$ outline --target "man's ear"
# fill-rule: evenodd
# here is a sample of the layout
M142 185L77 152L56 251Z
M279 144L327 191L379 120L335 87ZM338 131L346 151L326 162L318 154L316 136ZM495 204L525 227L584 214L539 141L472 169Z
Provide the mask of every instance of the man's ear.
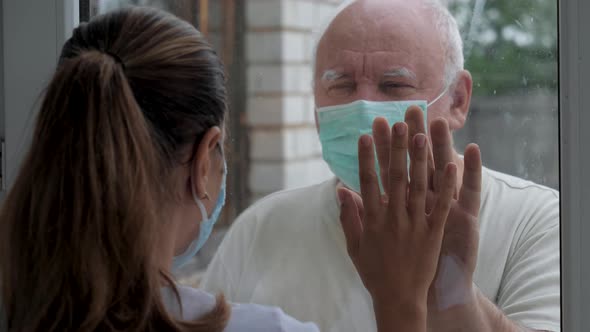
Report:
M191 171L191 178L192 184L196 190L196 194L199 198L204 197L208 194L206 190L211 170L211 159L214 153L220 153L217 150L217 146L221 144L222 136L222 130L216 126L209 129L205 134L195 150L193 157L193 165Z
M450 109L449 125L451 130L457 130L463 128L467 118L469 111L472 92L472 78L470 73L463 69L457 76L457 77L449 92L452 99L452 103Z

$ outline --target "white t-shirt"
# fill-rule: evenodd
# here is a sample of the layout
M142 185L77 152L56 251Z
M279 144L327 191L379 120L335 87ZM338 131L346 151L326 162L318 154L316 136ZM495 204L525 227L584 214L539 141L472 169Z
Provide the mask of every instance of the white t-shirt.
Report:
M312 323L302 323L287 315L281 309L253 304L232 304L231 316L227 326L224 330L226 332L319 332L317 327ZM195 320L203 316L214 308L216 300L212 295L200 290L183 286L178 286L178 289L182 306L181 312L176 296L169 288L163 288L163 296L164 302L169 312L179 318L186 320Z
M371 299L347 254L345 240L339 221L339 206L336 195L337 180L333 179L320 184L304 188L276 193L258 202L243 213L229 231L210 265L202 283L203 288L211 292L223 292L231 301L256 303L280 307L298 320L317 322L322 331L352 331L363 332L376 331ZM480 236L478 260L474 281L481 291L511 319L531 329L553 331L560 331L559 197L556 191L527 181L489 170L484 168L482 184L483 188L480 216Z

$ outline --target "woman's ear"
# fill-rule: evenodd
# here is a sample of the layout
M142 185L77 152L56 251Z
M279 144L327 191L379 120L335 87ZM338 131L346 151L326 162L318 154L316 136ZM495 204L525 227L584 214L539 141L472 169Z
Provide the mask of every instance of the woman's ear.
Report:
M206 190L212 169L211 168L211 158L214 153L218 153L216 150L218 145L222 144L222 131L218 126L214 126L207 131L200 142L198 144L193 156L193 161L191 172L191 178L192 184L196 191L195 193L199 199L208 195Z
M450 109L451 116L449 120L450 130L457 130L463 128L467 118L469 111L472 92L472 78L470 73L463 69L458 75L454 85L451 86L452 90L450 92L452 99L452 103Z

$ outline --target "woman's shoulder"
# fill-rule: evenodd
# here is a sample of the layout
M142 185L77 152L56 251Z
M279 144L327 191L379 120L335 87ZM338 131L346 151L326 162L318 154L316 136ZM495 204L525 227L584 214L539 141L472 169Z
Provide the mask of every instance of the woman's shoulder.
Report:
M230 321L225 332L245 331L278 332L317 332L319 331L316 325L312 323L303 323L286 314L279 307L272 307L253 304L232 304L232 313Z
M318 328L313 323L302 323L284 313L280 308L253 304L231 304L232 312L227 326L224 332L255 332L319 332ZM164 300L170 311L179 317L182 312L182 318L188 320L193 320L197 319L205 314L213 308L216 300L214 296L201 290L189 287L179 286L178 289L182 305L182 310L181 312L178 302L175 298L170 290L164 292Z

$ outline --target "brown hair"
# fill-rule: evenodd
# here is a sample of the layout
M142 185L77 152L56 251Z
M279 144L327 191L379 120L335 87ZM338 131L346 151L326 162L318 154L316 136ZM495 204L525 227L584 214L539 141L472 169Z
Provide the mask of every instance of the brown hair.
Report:
M170 286L178 296L173 280L158 264L158 236L165 222L165 209L179 183L172 175L174 169L187 163L184 151L194 149L208 128L222 126L227 108L224 71L220 60L198 31L189 24L161 11L136 7L99 16L77 28L63 48L58 69L47 89L36 124L32 143L13 186L8 194L0 212L0 273L1 293L9 331L221 331L227 323L230 309L220 296L213 311L196 321L180 321L167 312L161 295L162 285Z

